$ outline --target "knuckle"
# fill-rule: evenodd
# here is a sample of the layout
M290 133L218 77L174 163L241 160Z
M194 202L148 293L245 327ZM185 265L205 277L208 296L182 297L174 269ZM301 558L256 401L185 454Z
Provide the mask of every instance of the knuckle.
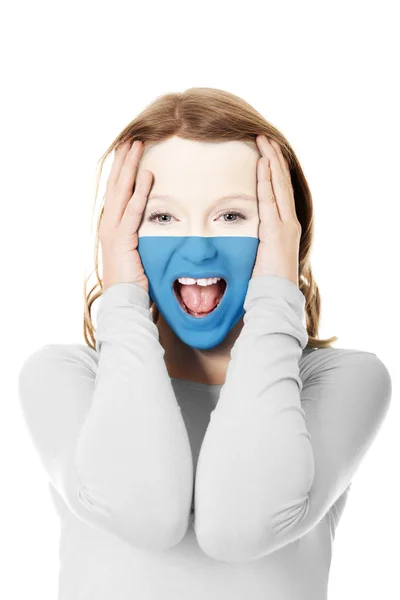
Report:
M295 231L296 233L301 234L302 230L302 228L300 222L296 219L294 219L291 226Z
M142 192L146 189L148 181L148 178L145 171L140 171L137 176L136 179L135 183L137 188Z
M285 228L286 229L291 233L291 235L301 232L301 226L297 219L293 217L284 222Z
M128 212L134 215L138 214L140 211L137 202L134 201L138 199L134 195L130 200L128 203L126 208Z
M118 184L116 184L116 185L113 192L113 196L117 199L121 198L123 194L123 189L120 183Z
M285 189L288 187L288 182L286 177L283 173L281 176L280 174L278 181L280 186Z
M132 198L140 196L144 193L145 187L143 184L143 182L140 178L139 180L136 180L135 184L134 193L132 197Z
M282 227L282 223L277 223L273 224L271 223L268 229L268 236L272 239L270 240L274 240L280 245L284 245L286 242L287 232L283 226Z

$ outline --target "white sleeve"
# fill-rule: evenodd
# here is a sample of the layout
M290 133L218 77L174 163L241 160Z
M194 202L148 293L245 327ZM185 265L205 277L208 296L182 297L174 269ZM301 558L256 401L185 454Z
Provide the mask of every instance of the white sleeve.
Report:
M267 555L300 538L314 527L346 489L376 436L388 409L391 396L391 379L387 368L375 354L359 350L328 348L312 351L306 356L300 376L300 358L308 340L305 322L305 297L289 279L265 274L251 280L245 302L244 326L232 350L225 383L207 429L199 455L195 486L195 531L202 550L213 558L229 562L246 562Z
M164 350L158 340L158 330L151 318L148 293L133 283L118 283L107 289L100 298L97 318L96 345L97 352L82 344L46 345L27 357L19 373L19 396L24 418L32 440L51 481L71 510L79 517L111 532L135 546L151 549L163 549L177 544L184 535L188 525L193 491L193 463L188 435L163 358Z

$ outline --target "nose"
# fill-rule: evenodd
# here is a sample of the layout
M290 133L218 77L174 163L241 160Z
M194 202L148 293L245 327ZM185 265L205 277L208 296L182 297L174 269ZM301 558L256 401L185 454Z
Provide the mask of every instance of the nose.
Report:
M210 238L198 236L189 236L182 239L180 254L183 259L187 260L188 264L198 264L214 259L217 255L217 250L212 241L212 237Z

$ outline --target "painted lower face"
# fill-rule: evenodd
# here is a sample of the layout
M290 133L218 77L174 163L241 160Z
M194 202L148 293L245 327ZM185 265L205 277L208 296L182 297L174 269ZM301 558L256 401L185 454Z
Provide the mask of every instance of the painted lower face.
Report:
M230 331L244 315L244 303L255 262L259 242L258 238L243 236L219 236L213 237L183 236L140 236L138 240L138 250L144 270L149 282L149 295L170 327L185 344L197 349L210 349L221 343ZM225 281L225 288L219 283L221 298L217 297L218 303L210 312L205 313L206 293L201 301L197 299L198 312L186 310L175 290L176 280L181 277L203 278L219 277ZM186 295L191 290L185 290ZM196 294L202 293L197 289Z

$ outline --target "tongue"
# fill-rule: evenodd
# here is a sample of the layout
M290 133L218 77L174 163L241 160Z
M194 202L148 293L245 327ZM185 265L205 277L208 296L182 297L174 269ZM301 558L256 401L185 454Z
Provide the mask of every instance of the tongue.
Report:
M201 286L196 284L190 285L183 285L179 284L180 288L181 297L187 308L196 313L207 313L214 309L222 296L223 295L220 282L205 286Z

